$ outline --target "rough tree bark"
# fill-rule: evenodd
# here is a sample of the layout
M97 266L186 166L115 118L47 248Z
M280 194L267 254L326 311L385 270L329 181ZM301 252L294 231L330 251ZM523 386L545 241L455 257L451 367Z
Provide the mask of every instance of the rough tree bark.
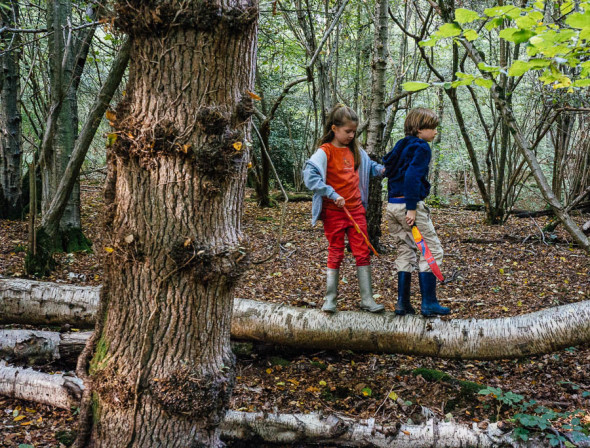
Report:
M470 426L451 422L442 422L437 419L431 419L423 424L381 425L376 423L374 419L358 420L338 415L302 414L275 414L228 411L220 423L221 438L248 442L253 446L262 442L285 444L310 443L324 445L387 448L406 448L455 447L535 446L539 445L521 445L512 439L511 433L502 432L494 422L485 429L478 429L475 423ZM25 399L66 409L77 406L84 387L78 378L61 374L50 375L31 370L6 366L0 363L0 394L19 399ZM532 443L539 443L534 438Z
M385 0L378 0L375 5L375 25L371 81L371 102L369 114L369 122L367 132L367 138L366 151L372 159L380 161L384 154L383 146L385 123L385 79L388 55L388 10L389 2ZM381 178L373 178L370 182L370 191L367 215L368 235L374 247L379 250L380 246L382 207L382 185Z
M98 340L87 373L93 386L82 405L78 446L111 447L220 447L218 425L224 414L234 384L234 359L229 343L233 289L246 261L240 227L247 161L248 120L252 112L252 102L246 92L253 89L258 6L246 0L215 1L123 0L115 4L117 16L114 24L131 37L129 77L125 98L117 107L113 121L115 138L107 153L108 172L105 199L106 207L103 246L111 249L105 256L106 285L101 295L102 311L97 320Z
M590 300L547 309L533 313L518 316L496 319L457 319L449 321L412 316L396 317L392 312L374 316L358 312L340 312L330 318L316 309L306 309L252 300L234 299L231 334L234 339L261 341L280 345L318 349L351 350L392 353L400 353L447 358L486 359L518 358L555 351L565 347L578 345L590 341ZM22 286L15 288L10 286L15 280L1 280L0 285L0 315L6 323L16 322L20 313L30 320L36 312L36 322L41 321L46 311L40 306L49 303L43 299L42 290L52 297L68 296L71 308L91 313L95 311L98 298L98 288L92 288L92 292L83 292L84 288L35 282L38 286L32 287L34 313L27 311L27 290ZM60 309L67 314L68 301L61 299ZM84 294L84 301L80 304L75 301L76 294ZM47 310L54 323L59 323L53 311ZM93 305L88 304L92 293L94 297ZM80 324L70 318L75 326Z
M9 219L22 219L23 207L21 181L21 161L22 157L21 142L21 130L19 66L19 60L20 50L16 49L20 41L17 34L5 32L0 35L0 46L4 54L0 58L0 128L0 218ZM16 27L19 15L18 1L11 1L0 7L0 27Z

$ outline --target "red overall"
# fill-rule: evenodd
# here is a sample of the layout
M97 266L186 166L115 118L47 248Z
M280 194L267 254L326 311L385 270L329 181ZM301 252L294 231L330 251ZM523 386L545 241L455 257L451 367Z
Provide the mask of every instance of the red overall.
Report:
M321 146L326 153L328 161L327 166L326 183L334 188L337 193L345 199L345 205L363 232L367 233L367 227L365 213L361 200L358 171L354 170L354 156L349 148L340 148L328 143ZM323 216L324 232L329 243L328 254L328 269L339 269L344 256L345 242L345 234L347 235L357 266L365 266L370 264L370 251L362 235L355 231L354 226L343 210L337 207L332 200L325 198L323 208Z

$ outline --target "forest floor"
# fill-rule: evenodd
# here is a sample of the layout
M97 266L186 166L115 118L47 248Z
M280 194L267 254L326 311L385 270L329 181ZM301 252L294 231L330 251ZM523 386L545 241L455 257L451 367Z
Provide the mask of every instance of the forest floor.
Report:
M590 345L569 348L550 354L515 360L482 361L470 360L448 360L424 357L351 352L347 350L314 352L254 345L253 351L238 357L236 385L230 408L245 411L267 411L287 413L323 412L363 419L374 418L378 423L421 422L429 412L441 419L450 418L463 423L476 423L482 427L493 421L508 420L521 409L520 404L532 402L558 413L590 410ZM441 304L452 307L452 315L442 319L491 318L519 315L563 304L590 299L590 260L560 227L552 234L543 234L541 230L548 218L511 218L503 226L485 226L482 212L466 211L459 207L432 208L432 218L445 251L444 274L456 273L455 280L438 288ZM261 264L252 264L239 283L235 297L277 302L303 307L320 307L325 284L327 245L321 225L310 227L310 201L288 204L279 255ZM0 447L49 447L68 446L76 421L76 410L66 411L37 404L0 397ZM245 203L243 231L248 238L253 263L268 258L276 247L281 213L281 208L261 209L249 198ZM24 251L27 239L26 222L0 221L0 276L24 278ZM93 285L103 282L97 244L93 254L61 254L57 256L58 267L53 276L41 280ZM394 246L384 224L382 242L386 253L373 258L373 290L388 311L393 311L397 294ZM83 188L83 223L85 234L93 240L98 236L102 206L100 186L86 184ZM357 310L359 299L353 256L348 253L341 269L339 310ZM505 395L478 394L486 386L523 396L519 403L509 405L498 402ZM412 287L413 304L419 307L418 282L414 277ZM554 418L553 427L560 428L572 418ZM590 416L581 416L581 424L590 429ZM581 224L589 216L573 216Z

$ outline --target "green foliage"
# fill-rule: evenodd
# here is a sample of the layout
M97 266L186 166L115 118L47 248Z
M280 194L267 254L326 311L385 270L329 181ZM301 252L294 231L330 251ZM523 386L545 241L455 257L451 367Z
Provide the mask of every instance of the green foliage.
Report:
M523 76L530 71L545 68L544 73L538 79L545 84L551 84L556 89L566 88L568 93L590 86L590 68L587 64L590 53L590 0L579 2L579 9L575 10L573 1L564 1L561 5L561 12L565 18L564 23L559 22L548 24L544 23L544 2L536 2L531 6L523 8L512 5L499 6L485 9L483 18L475 11L463 8L456 9L454 22L443 24L430 39L420 42L422 46L436 46L441 39L450 38L477 42L480 37L474 29L462 29L461 24L477 21L486 20L485 28L490 32L511 22L513 26L509 26L499 31L498 38L516 44L525 44L529 60L515 60L506 75L513 77ZM493 77L502 71L502 67L493 67L480 64L479 69L488 73ZM471 79L465 77L453 83L453 87L470 85L477 79L474 75ZM572 79L567 68L580 69L576 79ZM479 86L491 88L492 83L476 82Z
M517 412L512 416L511 421L517 425L513 433L514 440L528 441L532 435L537 435L546 439L551 447L570 443L566 437L552 428L555 421L570 421L569 424L563 425L564 429L572 431L570 436L575 442L590 441L590 438L583 433L584 429L581 425L580 416L585 416L585 411L577 410L570 412L558 412L543 406L538 406L535 400L524 401L524 396L509 391L505 392L499 388L489 387L479 391L479 394L492 396L498 403L497 419L503 407Z
M429 83L421 82L407 82L402 84L402 88L407 91L418 91L423 90L429 87L430 85Z

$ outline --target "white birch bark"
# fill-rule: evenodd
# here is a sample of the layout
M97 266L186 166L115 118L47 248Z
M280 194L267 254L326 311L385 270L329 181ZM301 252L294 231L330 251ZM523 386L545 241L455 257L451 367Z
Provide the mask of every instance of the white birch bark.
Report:
M82 393L84 387L81 380L74 376L70 376L65 374L50 374L38 372L32 369L7 366L3 361L0 361L0 395L8 396L12 398L26 400L49 405L69 410L72 407L78 406Z
M510 433L504 433L494 424L490 424L485 430L479 429L474 423L472 426L459 424L454 422L442 422L432 419L421 425L402 425L398 432L395 426L376 425L374 419L364 420L356 420L335 415L323 416L316 414L279 414L249 413L234 411L228 411L220 428L223 436L230 439L249 440L258 437L266 442L286 444L301 443L328 444L332 446L376 447L391 448L469 447L522 446L511 438Z
M400 317L393 313L371 314L351 311L339 312L331 317L318 310L300 308L265 302L243 299L234 299L231 333L233 339L262 341L279 345L318 349L368 351L378 353L399 353L446 358L479 359L517 358L552 352L567 347L590 342L590 300L556 307L524 315L494 319L462 319L444 320L411 315ZM61 323L66 321L78 326L91 323L98 301L99 287L86 287L46 283L24 280L0 280L0 322L44 322ZM65 320L59 321L60 314ZM29 302L33 305L28 309Z
M362 447L412 448L425 447L453 447L468 446L475 447L518 446L511 438L509 433L504 433L491 423L486 430L479 429L475 424L471 426L458 424L453 422L441 422L432 419L421 425L402 425L398 431L396 426L377 425L373 419L359 421L349 418L334 415L324 416L317 414L274 414L228 411L220 427L222 438L246 441L256 439L271 443L290 444L299 442ZM77 377L60 374L49 374L27 369L12 367L0 362L0 394L11 397L50 405L68 410L77 406L84 386Z
M33 364L46 363L58 361L75 364L78 356L84 347L92 332L82 332L62 333L47 331L23 330L0 330L0 357L11 362L26 360L28 364Z
M90 327L94 325L94 319L97 308L100 287L87 287L18 279L0 279L0 323L22 323L29 324L60 325L67 322L77 327Z

